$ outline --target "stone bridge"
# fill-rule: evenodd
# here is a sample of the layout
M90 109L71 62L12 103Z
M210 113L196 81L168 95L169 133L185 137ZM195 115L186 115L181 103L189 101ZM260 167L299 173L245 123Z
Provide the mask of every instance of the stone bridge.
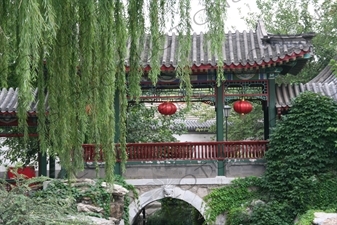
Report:
M206 217L205 212L207 205L203 199L205 196L211 192L212 188L220 187L225 185L229 185L234 178L230 178L222 176L218 176L213 178L199 178L188 176L178 179L137 179L127 180L127 183L134 185L139 192L139 196L138 200L133 200L130 205L129 209L130 221L129 221L131 225L134 223L137 217L141 212L143 208L154 202L164 198L173 198L181 200L187 202L200 212L200 213L204 218ZM221 225L225 224L225 215L221 215L217 217L216 225Z
M175 198L187 202L200 212L205 219L205 210L207 205L203 199L208 194L215 188L230 184L232 180L239 177L254 176L261 176L265 170L265 161L262 159L229 159L221 161L217 160L174 160L152 161L126 162L126 171L121 175L126 179L127 183L134 185L138 191L140 199L132 201L129 208L130 218L130 224L133 225L138 216L142 211L142 209L159 200L165 198ZM82 175L88 178L95 177L96 172L95 167L88 166ZM217 218L216 225L221 225L225 224L225 216L221 215ZM104 168L102 167L100 171L100 176L104 177Z

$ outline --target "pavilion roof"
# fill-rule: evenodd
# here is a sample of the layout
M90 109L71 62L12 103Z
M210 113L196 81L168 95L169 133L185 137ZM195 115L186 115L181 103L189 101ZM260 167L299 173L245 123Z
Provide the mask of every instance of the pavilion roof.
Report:
M189 132L209 132L209 128L217 123L215 119L211 119L204 121L199 120L201 119L195 119L187 118L185 119L176 119L174 122L177 124L185 124L186 127Z
M288 84L276 85L276 107L282 107L291 106L291 100L296 97L301 93L306 91L310 91L316 93L320 93L324 95L332 98L337 102L337 77L333 72L330 66L328 64L318 75L308 82L304 84L300 83L301 84Z
M19 89L17 88L8 88L10 89L3 88L0 93L0 114L16 114L18 107L18 103ZM27 111L31 116L37 112L38 98L38 89L35 89L32 93L32 97L33 97L29 105L29 109ZM47 102L48 98L48 93L45 99L45 105L48 106Z
M333 72L330 65L329 65L325 67L318 75L308 82L309 83L329 83L333 82L333 83L337 84L337 78L335 74Z
M250 70L279 65L284 68L281 74L290 73L296 75L302 68L307 61L302 59L307 53L311 56L312 50L312 39L315 35L313 33L294 35L289 35L271 34L266 31L263 21L258 21L255 31L251 30L241 32L237 31L233 32L230 31L225 34L225 40L222 46L222 55L225 70ZM206 70L215 68L219 61L219 57L210 54L210 43L206 39L206 34L201 33L199 34L194 33L191 37L191 48L189 60L192 70ZM172 70L177 67L179 62L178 55L178 36L174 34L164 36L164 41L160 58L161 71ZM141 61L144 68L150 69L151 49L150 36L145 34L141 55ZM285 62L300 59L294 67L284 66ZM127 59L125 63L128 68L129 64Z

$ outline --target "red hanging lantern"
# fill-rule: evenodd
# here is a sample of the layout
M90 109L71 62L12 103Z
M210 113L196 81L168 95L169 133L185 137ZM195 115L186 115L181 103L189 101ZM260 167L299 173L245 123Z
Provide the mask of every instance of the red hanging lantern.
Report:
M242 115L247 114L251 112L253 108L252 104L248 101L246 101L243 99L244 100L239 100L235 102L234 101L233 107L236 112L242 114Z
M164 102L162 103L158 106L158 110L161 114L166 115L173 115L177 110L177 109L176 105L171 102Z

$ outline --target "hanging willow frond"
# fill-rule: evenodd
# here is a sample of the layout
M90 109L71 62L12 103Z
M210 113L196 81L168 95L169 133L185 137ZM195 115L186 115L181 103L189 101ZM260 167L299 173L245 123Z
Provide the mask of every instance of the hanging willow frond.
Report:
M203 4L205 8L206 13L206 17L208 30L205 41L209 43L210 49L217 59L217 83L219 86L223 79L224 81L223 67L224 57L223 59L222 49L225 39L225 34L224 27L225 29L226 9L226 1L220 0L203 0Z
M150 0L149 9L148 9L150 13L150 21L151 27L150 25L151 43L151 59L150 63L151 69L149 76L153 84L156 84L158 79L158 75L160 74L160 65L159 60L160 50L162 47L161 42L162 44L162 31L161 29L163 25L160 20L161 13L162 12L160 11L165 9L160 9L160 4L159 0Z
M38 51L31 51L31 49L38 49L38 47L41 43L43 24L43 18L39 9L39 1L36 0L29 1L13 2L17 8L17 21L18 19L17 28L17 53L15 73L18 74L18 86L20 90L19 95L19 99L20 103L18 107L19 125L24 128L25 140L28 140L27 110L32 99L32 86L31 82L36 75L35 72L38 66L40 56Z
M192 88L190 78L191 73L190 66L190 62L191 40L191 22L189 17L191 8L189 0L182 0L179 2L180 22L178 27L179 35L179 50L178 59L179 59L177 71L177 75L180 80L180 88L185 90L186 100L188 104L187 106L190 107L190 98L192 94Z
M121 155L123 164L122 166L124 171L125 166L124 163L127 159L126 148L126 134L127 136L126 125L127 105L128 103L126 89L125 64L124 64L126 57L126 47L127 41L126 24L124 14L124 6L122 1L116 0L115 3L115 8L114 15L115 23L120 25L116 27L115 34L116 51L118 58L116 62L116 81L120 107L119 116L120 125L119 127L120 131L120 135L119 139L122 156Z
M10 49L8 49L9 45L10 35L6 32L9 30L8 28L10 21L10 15L8 9L8 5L12 5L5 1L0 1L0 16L1 14L3 19L0 20L0 83L1 87L7 87L7 82L9 62Z
M115 144L115 112L114 103L116 92L116 55L114 51L115 49L115 31L113 30L114 24L114 9L115 7L113 2L108 0L104 1L99 1L98 8L99 17L97 19L97 27L96 34L97 46L97 50L96 54L98 82L97 91L98 100L96 103L98 119L97 128L100 142L94 142L100 144L105 154L106 163L105 166L106 175L108 181L112 183L114 167L116 159L114 142Z
M56 32L57 26L55 22L55 15L54 10L51 4L48 4L48 1L44 1L40 0L40 10L44 20L42 32L42 36L41 45L38 47L39 51L39 64L37 68L37 79L38 96L38 100L40 104L38 104L38 122L39 144L39 148L42 153L47 154L48 146L50 146L48 137L49 133L48 126L48 122L46 114L48 109L46 109L46 101L48 94L47 88L48 80L48 73L45 60L48 55L56 37ZM54 156L53 152L49 151L50 155Z
M130 47L127 49L130 53L129 60L130 63L129 68L130 68L128 73L129 95L130 98L136 98L137 102L141 92L140 83L142 74L143 74L141 65L140 54L140 40L142 35L144 35L144 19L141 15L143 14L143 0L130 0L128 7L128 15L129 39L128 43Z
M188 103L192 92L190 78L191 22L191 0L114 0L90 0L86 1L76 0L27 0L17 1L0 1L0 63L1 85L14 84L19 88L19 107L18 114L20 125L26 127L25 131L27 135L27 110L32 99L32 90L38 87L38 132L41 152L59 156L62 165L70 176L83 168L83 151L81 145L85 143L92 143L104 151L106 177L109 182L113 181L113 170L116 159L115 142L120 144L123 167L127 159L126 148L126 118L128 101L127 97L138 100L141 94L140 81L144 75L143 64L150 65L149 77L155 85L160 74L163 34L169 24L173 25L178 20L179 44L177 75L181 81L181 87L186 93ZM218 67L222 69L221 47L224 40L224 26L225 0L202 0L207 13L209 34L212 52L218 56ZM149 61L141 62L142 47L150 43ZM48 113L44 103L48 97ZM222 79L222 73L219 73L218 82ZM150 37L149 43L144 37Z

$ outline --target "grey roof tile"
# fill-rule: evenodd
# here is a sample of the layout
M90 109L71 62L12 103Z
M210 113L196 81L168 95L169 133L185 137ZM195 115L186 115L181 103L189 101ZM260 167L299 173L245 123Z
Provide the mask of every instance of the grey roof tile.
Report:
M280 85L276 85L276 107L280 107L291 106L291 100L299 95L303 92L307 91L311 91L315 93L320 93L326 96L332 97L333 99L337 101L337 78L329 65L328 64L318 75L308 82L304 84L300 83L301 84L283 85L285 84Z
M333 72L330 65L329 67L329 65L325 67L318 75L308 82L309 83L329 83L333 82L333 83L337 84L337 78L335 74Z
M9 88L8 90L5 88L4 87L1 91L0 98L0 106L1 112L7 112L9 113L16 112L17 108L18 92L18 88L14 89L13 88Z
M233 32L230 31L225 34L225 40L222 46L222 54L223 62L226 68L255 66L256 67L266 64L274 63L296 57L297 54L311 53L312 48L312 44L311 40L315 34L289 35L277 35L267 33L263 21L258 21L255 31L245 31L241 32L237 31ZM216 66L220 57L210 54L210 43L203 33L197 34L195 33L191 35L190 66L200 67L201 66ZM166 68L177 67L179 61L178 57L179 41L179 36L173 33L172 35L164 34L162 52L159 59L162 68ZM150 66L151 58L151 38L148 34L144 36L140 62L144 68ZM298 73L300 69L288 72L295 74ZM129 65L128 59L125 65Z
M186 127L188 131L207 131L211 126L215 125L216 121L215 119L205 121L201 121L196 119L188 119L182 120L178 119L173 122L180 124L185 124Z
M18 101L19 89L17 88L8 88L10 89L3 88L0 93L0 113L16 113L18 109ZM30 103L29 104L28 113L36 113L37 111L38 100L37 99L38 93L38 89L35 89L32 93L32 99ZM45 104L47 107L47 104L48 94L45 98ZM45 109L48 110L48 108Z
M331 82L329 83L314 83L298 84L286 85L284 84L280 85L276 85L276 106L277 108L282 107L291 106L292 102L292 99L296 97L302 93L302 92L309 91L316 93L320 93L323 95L328 96L334 99L335 100L337 100L337 87L335 83Z
M300 53L307 52L311 54L312 46L311 40L315 34L287 35L281 35L269 34L266 30L263 22L259 21L255 30L239 32L229 32L225 34L225 40L222 46L222 55L224 62L226 68L234 66L243 67L252 67L261 66L265 63L274 63L294 57ZM199 67L203 65L207 65L216 66L219 57L210 55L210 43L205 41L205 36L203 33L197 34L194 33L191 37L190 65ZM160 61L161 66L165 68L176 67L179 61L178 56L179 41L177 35L173 33L172 35L165 35L163 45ZM312 90L312 84L303 85L303 83L298 85L293 85L276 87L276 105L279 106L290 104L292 98L297 96L301 92L308 90ZM18 89L9 88L11 89L2 89L0 95L0 110L2 113L7 112L16 112L17 109ZM332 76L331 69L325 68L317 77L313 79L311 83L320 82L328 82L328 85L321 86L319 90L327 94L336 94L336 78ZM140 40L141 48L140 60L144 67L150 66L151 56L151 43L149 35L144 35L144 39ZM293 74L297 74L305 64L307 60L298 59L295 67L285 71ZM33 93L33 99L30 104L29 112L36 112L38 103L37 98L37 89ZM44 104L47 105L48 96L46 96ZM125 59L125 64L129 66L129 61Z

